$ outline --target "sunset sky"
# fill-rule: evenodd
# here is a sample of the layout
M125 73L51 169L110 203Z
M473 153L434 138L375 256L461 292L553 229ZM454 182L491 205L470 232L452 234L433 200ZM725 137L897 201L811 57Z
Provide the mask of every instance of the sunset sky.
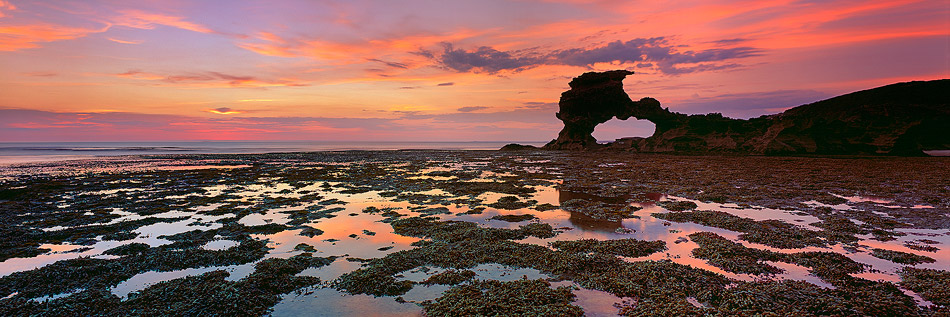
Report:
M920 1L786 1L587 1L583 0L519 1L36 1L0 0L0 142L44 141L293 140L512 141L545 141L555 138L562 124L554 117L560 93L568 89L569 79L588 71L627 69L637 72L625 80L625 90L634 99L651 96L673 111L688 113L720 112L730 117L749 118L841 94L902 81L950 78L950 1ZM630 120L607 124L594 134L601 139L651 134L652 126Z

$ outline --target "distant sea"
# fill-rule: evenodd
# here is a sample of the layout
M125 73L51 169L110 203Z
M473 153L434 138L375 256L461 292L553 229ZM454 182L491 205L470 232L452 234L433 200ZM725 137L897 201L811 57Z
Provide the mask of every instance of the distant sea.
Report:
M26 142L0 143L0 164L86 159L107 156L170 154L246 154L327 151L358 150L397 150L420 149L451 150L496 150L511 142L496 141L492 142L386 142L360 141L194 141L192 142ZM517 143L541 146L545 142L517 142Z

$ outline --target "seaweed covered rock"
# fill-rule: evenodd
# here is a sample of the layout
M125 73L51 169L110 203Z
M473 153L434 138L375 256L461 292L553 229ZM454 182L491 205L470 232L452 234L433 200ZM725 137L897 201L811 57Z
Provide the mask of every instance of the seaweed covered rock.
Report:
M442 296L433 301L427 301L422 304L428 316L584 316L582 308L571 304L575 297L570 287L564 287L552 288L549 282L541 280L520 280L511 282L488 281L479 282L455 287L449 290Z
M922 263L933 263L937 261L930 257L905 252L875 248L871 252L872 256L890 261L896 263L914 265Z
M926 269L921 269L909 267L904 267L898 272L902 278L901 285L920 294L925 299L932 302L937 305L950 309L950 272L944 270Z
M456 285L469 280L473 279L477 275L474 271L468 270L446 270L446 271L433 275L421 283L428 285L434 284L451 285Z
M235 316L261 316L267 314L273 306L281 300L281 295L306 287L318 284L320 280L314 277L296 275L307 268L321 267L333 262L334 258L313 257L308 252L285 259L271 258L256 263L254 273L238 281L225 280L231 274L224 270L216 270L200 275L164 281L133 293L124 301L109 291L109 286L131 276L125 276L110 283L100 282L77 286L82 290L73 295L42 302L30 300L25 296L16 296L0 303L0 315L8 316L170 316L222 315ZM48 275L39 269L26 272L38 276ZM6 277L3 282L4 287L12 284Z
M633 239L622 239L601 241L592 239L583 239L585 240L565 241L555 241L550 243L551 246L560 250L568 252L583 253L594 252L635 258L645 256L668 249L664 241L645 241Z
M651 214L655 217L674 222L690 222L740 232L739 238L750 242L759 243L778 248L803 248L809 246L824 246L828 243L821 239L818 233L775 219L756 221L748 218L744 218L720 211L698 210L700 211L689 211Z

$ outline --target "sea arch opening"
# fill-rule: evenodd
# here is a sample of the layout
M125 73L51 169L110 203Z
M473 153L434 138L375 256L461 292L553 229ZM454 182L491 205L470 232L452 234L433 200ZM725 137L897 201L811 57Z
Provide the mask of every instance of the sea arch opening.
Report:
M614 118L596 126L592 135L596 139L598 143L609 143L622 138L637 137L641 137L645 138L653 135L656 129L656 125L651 121L644 119L638 119L631 117L630 119L622 120Z

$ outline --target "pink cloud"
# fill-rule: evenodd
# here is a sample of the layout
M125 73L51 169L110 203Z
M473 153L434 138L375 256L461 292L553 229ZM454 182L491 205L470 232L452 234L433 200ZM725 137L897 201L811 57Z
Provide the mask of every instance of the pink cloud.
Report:
M536 140L543 140L556 131L557 127L515 112L486 113L482 114L415 117L411 115L392 119L376 118L291 117L200 117L119 112L104 112L64 113L30 110L0 109L0 142L21 141L108 140L140 141L155 140L336 140L397 141L402 140L435 141L467 140L478 141L499 140L499 136L510 135L515 132L534 133ZM495 118L510 118L504 121Z
M271 32L259 32L250 40L237 43L237 46L261 55L281 57L300 57L314 59L340 65L357 64L369 62L382 62L390 66L399 64L398 68L416 68L428 64L424 57L411 53L425 47L448 41L456 41L477 36L486 32L460 29L451 32L439 33L424 33L400 36L393 36L370 39L362 39L343 41L326 40L315 36L311 37L284 37ZM395 56L397 61L383 61L380 56Z
M53 77L58 75L59 74L55 72L43 71L36 71L32 72L28 72L22 73L23 75L35 77Z
M13 11L17 9L13 4L7 1L0 0L0 18L7 16L4 12L5 11Z
M140 41L124 40L112 38L111 37L106 39L117 43L126 44L140 44L144 42L145 41L138 40Z
M0 51L15 51L25 49L41 47L41 43L75 39L85 37L91 34L106 32L115 26L122 26L140 29L154 29L157 25L162 25L202 33L217 33L209 28L199 24L187 21L184 17L134 10L123 10L117 14L111 13L106 17L92 15L96 12L78 12L69 20L64 20L59 23L51 23L43 19L43 15L35 12L29 12L13 22L4 23L0 28ZM8 17L4 12L18 9L8 2L0 1L0 18ZM112 41L125 44L138 44L142 41L131 41L112 38L106 38ZM90 24L102 26L97 27L81 26Z
M226 107L220 107L218 108L204 110L207 112L216 114L227 115L240 114L245 112L233 109Z
M94 29L79 27L74 27L45 23L40 23L36 24L0 26L0 51L14 51L24 49L40 47L40 43L81 38L93 33L98 33L103 32L109 28L106 26L98 29Z
M153 29L158 25L163 25L201 33L214 33L216 32L202 25L195 23L186 21L184 17L168 15L156 13L146 12L139 10L123 10L121 15L113 19L113 23L117 25L141 29Z
M252 76L233 75L229 74L211 71L207 72L193 72L167 75L163 75L146 72L139 70L130 70L126 72L110 75L117 77L158 82L157 85L168 85L197 88L224 88L228 87L239 88L293 87L309 86L309 83L295 79L288 78L274 79L262 79Z

